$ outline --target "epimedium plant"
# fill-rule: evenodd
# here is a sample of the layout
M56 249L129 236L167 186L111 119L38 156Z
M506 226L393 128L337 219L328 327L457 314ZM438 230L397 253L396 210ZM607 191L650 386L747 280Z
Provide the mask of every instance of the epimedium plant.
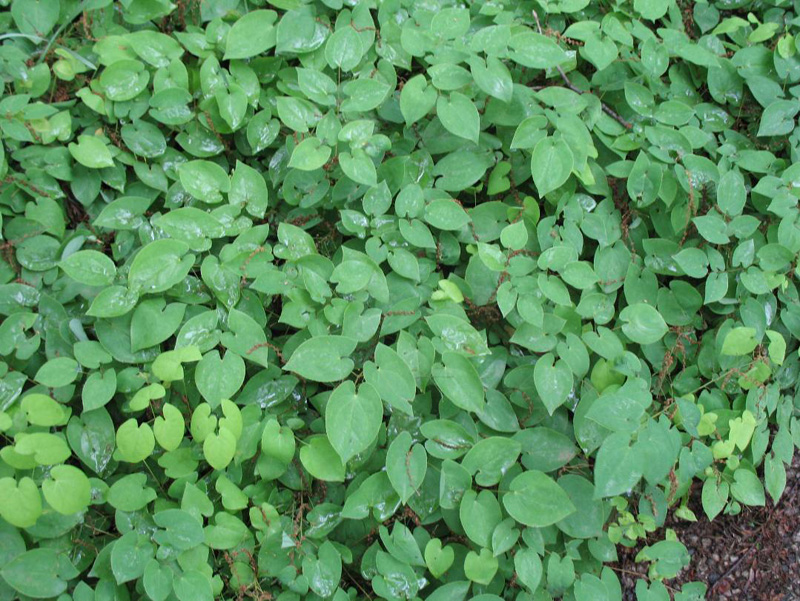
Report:
M695 498L708 518L779 500L800 434L797 341L800 336L798 187L798 3L789 1L549 0L502 2L287 0L5 0L0 20L1 160L0 347L0 597L151 601L369 599L618 601L624 593L614 564L623 545L650 568L634 589L638 601L702 600L707 587L695 582L670 592L663 583L689 564L689 553L665 520L697 520Z

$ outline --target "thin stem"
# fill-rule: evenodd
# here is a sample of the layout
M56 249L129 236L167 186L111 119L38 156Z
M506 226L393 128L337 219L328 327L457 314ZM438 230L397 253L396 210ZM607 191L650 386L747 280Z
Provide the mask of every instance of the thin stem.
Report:
M37 64L41 63L45 58L57 39L65 29L69 26L83 13L85 2L81 2L78 7L73 13L53 34L48 41L37 62ZM64 48L78 60L95 71L97 67L87 60L67 48Z
M9 33L0 35L0 41L7 39L16 38L23 38L31 40L39 43L47 41L46 39L36 35L20 33Z
M591 94L591 92L582 90L573 84L568 77L566 73L560 65L555 65L566 87L578 94ZM632 125L607 105L600 100L601 106L603 111L622 125L627 129L631 129ZM536 11L532 11L537 27L538 31L541 35L545 35L541 25L539 17Z

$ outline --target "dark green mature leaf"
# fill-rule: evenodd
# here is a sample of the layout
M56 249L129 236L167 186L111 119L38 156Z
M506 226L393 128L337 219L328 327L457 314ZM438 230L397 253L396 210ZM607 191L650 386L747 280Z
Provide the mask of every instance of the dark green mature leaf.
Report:
M320 382L330 382L342 380L350 374L354 365L353 361L347 357L356 348L356 340L342 336L322 336L309 339L297 348L284 368L289 371L293 371L303 377L312 380Z
M67 581L61 576L65 570L61 567L61 562L68 562L65 556L60 557L57 550L50 548L39 548L26 551L15 557L0 570L0 574L10 587L23 595L33 598L40 599L56 597L67 589Z
M511 516L519 522L527 526L542 527L553 524L563 519L575 511L575 507L565 492L557 483L544 473L534 470L530 470L519 475L510 483L509 490L503 497L503 504Z
M264 52L275 45L275 32L273 26L277 18L277 13L271 10L255 10L244 15L235 22L228 33L224 57L227 60L250 58Z
M349 380L340 385L331 393L326 406L325 417L326 427L331 444L336 450L343 462L347 462L353 456L367 449L377 436L383 418L383 406L376 390L368 383L361 384L357 392L355 385Z

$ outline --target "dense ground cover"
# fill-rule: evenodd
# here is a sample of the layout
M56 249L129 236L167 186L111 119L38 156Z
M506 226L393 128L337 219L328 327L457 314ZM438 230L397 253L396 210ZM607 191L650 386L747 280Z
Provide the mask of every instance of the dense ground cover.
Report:
M639 601L702 600L707 584L663 585L690 564L685 524L766 508L781 499L800 432L798 258L800 251L798 134L800 63L796 1L553 0L489 2L290 0L4 0L0 21L0 179L0 435L0 599L58 597L65 600L370 599L617 601L635 595Z

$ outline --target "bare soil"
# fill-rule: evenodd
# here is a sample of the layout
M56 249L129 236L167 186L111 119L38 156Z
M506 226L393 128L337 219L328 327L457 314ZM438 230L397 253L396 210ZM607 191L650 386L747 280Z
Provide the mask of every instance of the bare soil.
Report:
M800 601L800 458L796 458L792 466L787 469L787 486L777 505L773 505L769 496L766 507L745 507L738 516L719 515L712 523L706 519L700 503L699 486L693 492L689 505L698 517L698 521L693 523L674 519L668 520L668 527L673 528L691 554L691 564L674 579L665 583L674 593L683 583L697 581L704 582L708 588L706 599L716 601ZM636 601L634 590L636 579L647 576L646 564L638 564L633 560L641 547L619 550L619 562L611 566L617 571L623 585L625 601ZM649 543L663 539L663 532L656 532Z

